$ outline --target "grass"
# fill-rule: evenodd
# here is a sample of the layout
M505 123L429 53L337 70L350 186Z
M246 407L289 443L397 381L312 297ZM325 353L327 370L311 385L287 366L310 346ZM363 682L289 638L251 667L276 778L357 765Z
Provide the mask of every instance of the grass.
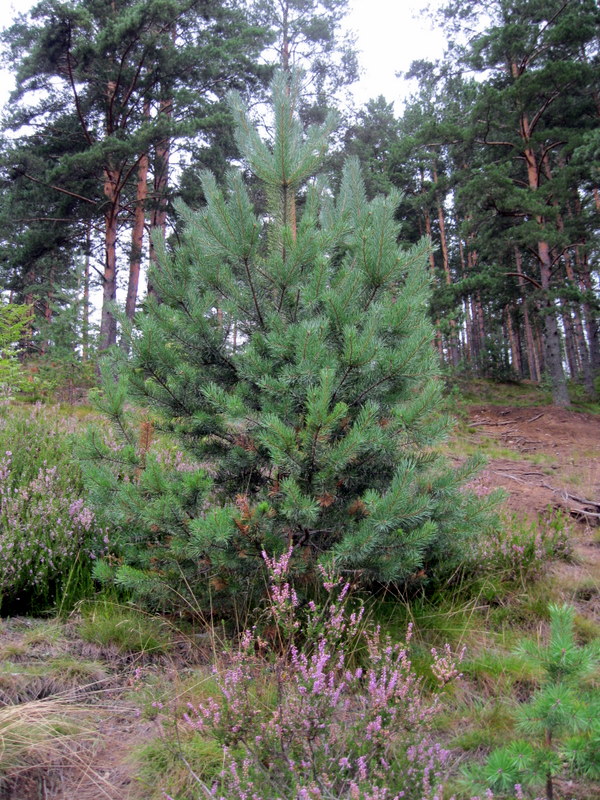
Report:
M552 395L549 388L525 380L518 382L503 383L481 378L464 378L459 376L453 379L451 395L467 405L480 404L520 407L529 407L552 405ZM595 414L600 414L600 402L589 399L582 385L569 381L569 395L572 406L571 410Z
M50 767L81 762L81 748L91 745L96 735L92 725L85 719L90 710L59 698L50 698L0 707L0 789L9 792L6 796L19 797L18 785L28 773L46 772Z
M444 721L450 733L450 746L469 752L487 750L503 744L514 735L515 722L514 717L514 704L504 698L471 698L463 701L462 705L453 713L447 715Z
M107 648L111 648L122 654L156 655L166 653L171 647L170 627L166 621L133 608L105 599L85 603L80 607L81 618L76 625L79 636L85 641Z
M517 686L520 691L533 689L542 676L542 672L512 653L505 650L486 648L462 662L461 668L463 675L475 684L484 696L514 696Z
M509 383L501 383L484 379L471 379L457 378L454 382L455 388L452 393L459 396L461 402L468 404L508 405L518 407L524 407L550 405L552 401L551 392L546 389L528 381Z
M164 800L163 787L168 787L168 791L174 800L196 800L200 795L198 779L209 785L217 777L223 766L223 749L214 741L209 741L191 731L180 727L170 726L161 737L154 738L134 751L133 758L137 766L137 779L143 787L145 800Z

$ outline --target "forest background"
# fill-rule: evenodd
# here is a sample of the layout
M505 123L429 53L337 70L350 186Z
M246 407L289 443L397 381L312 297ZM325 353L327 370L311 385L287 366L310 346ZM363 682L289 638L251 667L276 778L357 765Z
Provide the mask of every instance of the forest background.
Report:
M525 3L509 6L500 2L485 11L476 3L454 3L437 10L434 21L447 41L446 55L437 62L415 61L407 74L417 88L399 114L382 95L353 112L343 95L357 78L357 54L342 26L346 3L229 5L159 4L128 3L108 13L101 7L42 4L34 22L19 21L4 32L5 62L18 84L4 118L2 233L2 280L7 298L35 309L29 353L54 351L78 366L90 360L90 347L102 350L118 341L117 323L111 310L120 284L129 320L140 302L140 276L154 259L154 241L177 235L173 201L178 197L197 207L204 202L197 175L206 167L220 176L237 157L224 97L231 88L240 87L251 103L261 103L271 67L276 61L305 68L312 94L305 110L305 121L322 120L328 108L341 110L336 149L325 169L335 186L345 155L357 155L367 172L369 197L395 186L405 197L398 211L405 242L431 237L430 266L435 285L431 308L440 358L447 366L489 377L545 379L552 385L555 403L568 403L567 378L581 384L592 397L599 366L595 265L598 208L597 8L593 2ZM90 323L90 292L96 284L101 292L99 331Z

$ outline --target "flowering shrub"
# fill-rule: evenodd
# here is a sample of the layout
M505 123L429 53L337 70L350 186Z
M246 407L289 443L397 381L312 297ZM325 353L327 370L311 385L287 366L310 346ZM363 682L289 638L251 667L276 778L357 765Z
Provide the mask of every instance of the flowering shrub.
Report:
M514 515L506 520L504 525L492 536L481 541L477 551L475 561L487 571L502 575L507 580L521 583L540 577L546 570L550 559L569 559L571 552L568 520L563 513L552 511L531 521L520 518Z
M222 800L248 800L276 798L359 800L395 800L399 798L433 800L442 796L441 778L449 765L450 753L431 737L431 721L439 708L439 695L427 696L411 665L408 648L412 631L409 626L405 643L396 644L364 620L364 608L352 609L350 586L325 573L323 585L333 599L323 608L310 601L304 609L286 577L292 550L276 560L263 555L270 577L268 643L255 628L244 633L238 651L229 656L226 666L215 671L221 695L195 707L190 705L186 720L189 725L224 748L226 765L214 787L202 786L203 793ZM432 649L432 672L441 688L458 675L457 664L463 655L454 656L447 645L441 652Z
M79 581L86 568L89 575L91 561L106 550L107 535L81 497L80 473L71 458L69 441L73 423L60 419L50 408L34 407L26 410L13 408L2 421L0 428L0 543L0 600L3 605L17 603L20 609L30 610L31 604L38 606L55 601L71 581L72 590L74 575Z

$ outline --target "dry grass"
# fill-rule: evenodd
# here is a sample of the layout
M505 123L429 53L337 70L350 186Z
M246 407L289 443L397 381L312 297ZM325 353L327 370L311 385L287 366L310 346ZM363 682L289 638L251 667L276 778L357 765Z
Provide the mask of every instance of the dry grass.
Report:
M63 769L68 766L82 764L94 741L95 733L93 725L89 721L89 708L72 703L66 698L59 697L32 701L0 707L0 787L4 796L15 797L25 796L25 789L18 790L19 784L25 786L39 775L53 769Z

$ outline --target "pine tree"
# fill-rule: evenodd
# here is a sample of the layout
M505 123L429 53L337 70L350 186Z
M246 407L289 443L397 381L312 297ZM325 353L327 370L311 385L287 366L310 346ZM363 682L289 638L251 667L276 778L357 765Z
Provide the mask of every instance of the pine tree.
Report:
M575 773L596 777L599 773L597 744L600 732L598 721L598 698L585 692L585 680L596 672L600 658L600 648L596 641L580 647L576 642L574 632L575 610L573 606L551 604L549 610L551 626L548 644L527 641L522 644L517 653L543 674L542 683L528 703L521 706L517 713L517 727L528 739L514 741L507 746L493 751L485 764L465 771L475 778L475 782L500 795L513 797L515 785L545 785L546 800L554 800L554 777L560 773L566 759ZM574 734L562 747L557 746L566 732Z
M21 140L18 149L6 148L10 180L45 188L44 209L50 205L49 213L40 214L31 208L26 217L51 217L58 234L80 221L79 234L84 236L90 218L96 223L103 252L101 276L103 295L100 328L100 345L103 350L117 342L117 327L112 308L117 296L117 282L120 272L122 228L134 224L127 307L131 314L135 308L145 216L150 216L150 227L165 233L168 209L170 156L175 138L187 143L200 134L204 142L213 141L211 117L222 115L222 100L229 88L255 88L265 69L256 63L266 40L266 32L249 23L246 9L218 0L76 0L72 3L48 0L38 2L28 15L22 15L0 35L3 61L13 69L17 88L11 97L11 110L3 125ZM71 202L68 212L61 213L67 199ZM7 230L0 217L0 236ZM34 135L26 134L29 126L35 129ZM148 170L153 188L148 189Z
M477 272L483 271L481 288L491 300L490 310L497 311L498 288L504 295L504 311L518 299L535 311L543 347L536 355L528 345L531 374L540 371L533 361L541 361L551 380L555 405L569 404L564 362L566 354L572 378L583 378L589 393L593 393L593 374L598 357L597 300L587 273L585 219L594 206L593 193L583 189L591 184L592 162L584 166L571 157L597 124L598 105L594 101L598 64L592 53L597 53L598 5L590 0L523 0L484 2L477 0L450 0L439 9L438 18L447 33L449 46L444 65L452 67L452 73L475 70L481 79L472 85L473 98L464 115L463 134L455 138L474 151L454 193L460 206L467 206L467 214L462 214L468 234L473 237ZM513 367L518 367L517 345L513 342ZM446 82L445 93L451 98L453 78ZM528 259L522 270L519 262Z
M441 386L426 308L429 292L426 240L408 249L397 246L397 192L368 202L357 160L347 162L337 199L313 177L323 157L334 119L304 133L296 112L301 84L281 71L273 82L274 118L270 145L253 128L238 96L232 98L239 148L263 189L268 212L257 218L240 172L230 172L224 189L207 173L202 178L207 207L198 213L179 207L186 224L179 247L172 254L158 242L160 268L152 275L162 302L149 301L131 336L132 359L117 385L108 380L99 405L114 419L122 441L110 441L93 432L87 444L88 480L96 499L122 528L122 564L115 578L140 594L184 597L190 587L198 598L206 587L235 590L260 585L261 552L282 553L292 546L296 570L309 571L320 560L334 561L338 569L358 572L365 581L396 582L418 581L455 567L470 539L490 521L489 508L462 488L474 465L452 468L435 448L448 432L450 421L441 410ZM155 428L180 445L188 465L178 472L172 460L154 452L149 441ZM139 429L129 421L123 405L128 397L148 408L151 416Z

